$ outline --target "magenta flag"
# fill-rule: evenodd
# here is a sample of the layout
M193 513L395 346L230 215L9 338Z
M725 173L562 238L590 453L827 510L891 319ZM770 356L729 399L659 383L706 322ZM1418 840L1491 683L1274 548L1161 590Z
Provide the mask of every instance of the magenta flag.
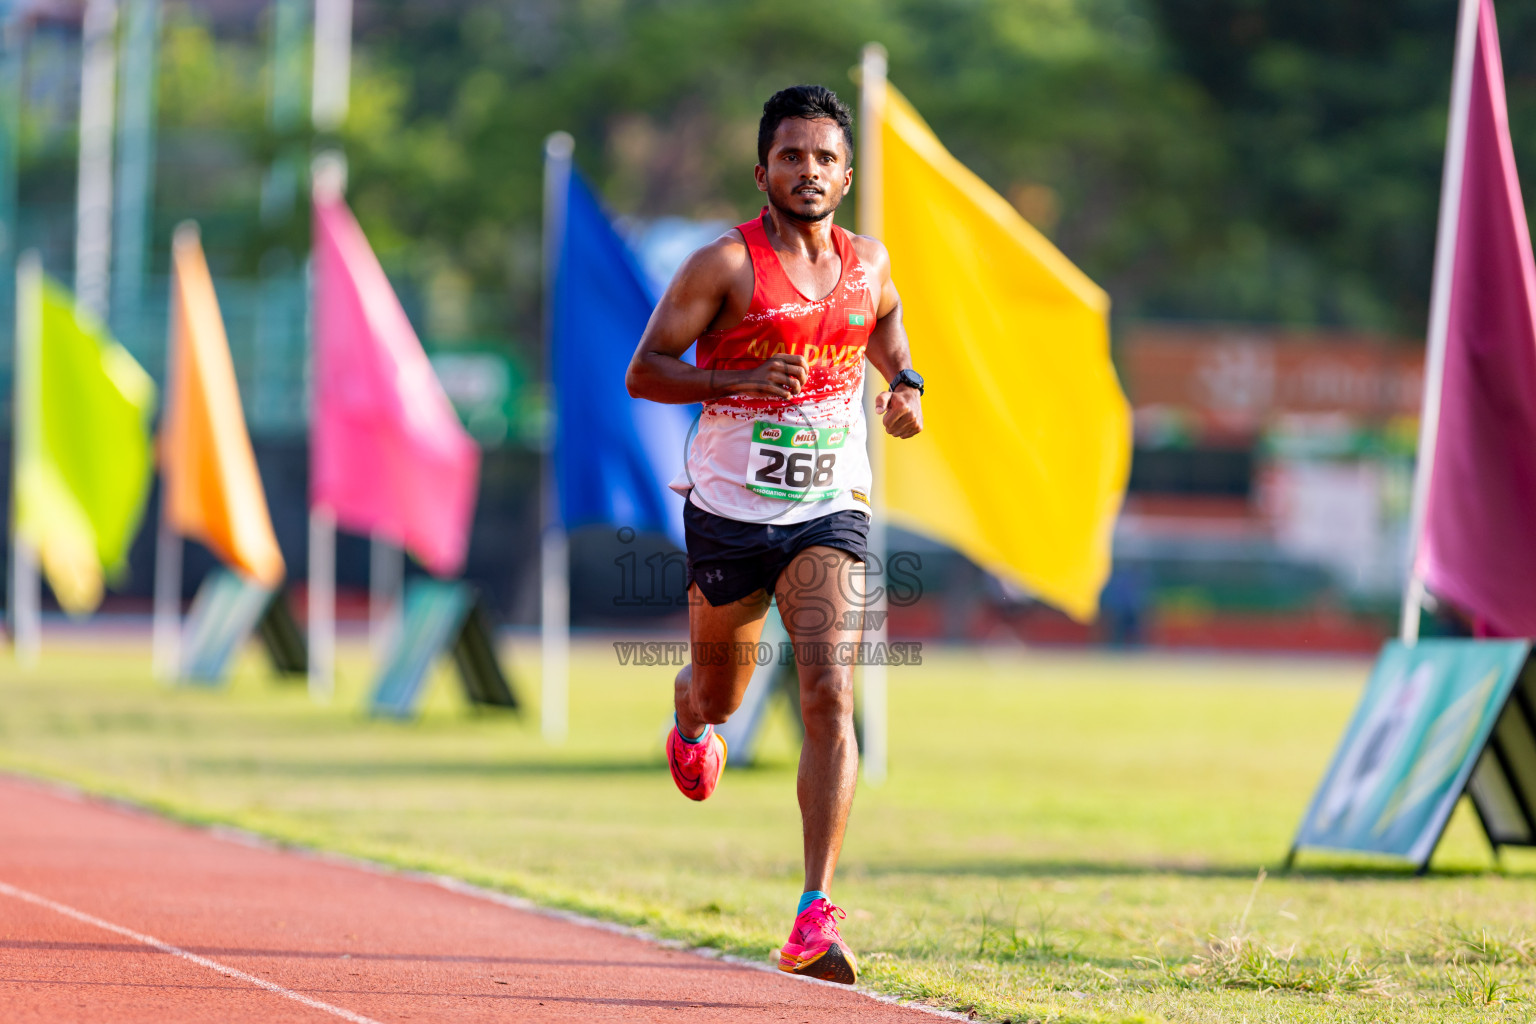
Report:
M311 439L311 505L331 509L339 526L358 533L377 534L405 548L427 569L439 575L456 574L464 564L478 483L480 451L460 423L378 261L350 210L337 192L317 187L314 205L314 418Z
M1470 613L1493 635L1536 637L1536 267L1511 144L1497 29L1491 0L1480 1L1455 249L1438 439L1431 469L1424 533L1414 569L1430 591Z

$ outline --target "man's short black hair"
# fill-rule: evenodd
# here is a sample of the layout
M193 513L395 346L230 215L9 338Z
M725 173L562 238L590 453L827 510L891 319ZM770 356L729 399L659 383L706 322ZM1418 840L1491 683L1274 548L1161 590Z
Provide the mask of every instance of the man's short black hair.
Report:
M758 132L758 153L760 165L766 166L768 155L778 126L786 119L833 120L842 131L850 164L854 150L851 114L848 107L830 90L820 85L797 85L777 92L765 102Z

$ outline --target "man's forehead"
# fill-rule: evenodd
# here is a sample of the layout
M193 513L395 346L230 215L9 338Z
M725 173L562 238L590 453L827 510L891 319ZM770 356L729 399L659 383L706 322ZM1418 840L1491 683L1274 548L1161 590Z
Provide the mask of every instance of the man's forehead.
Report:
M833 150L841 150L845 141L841 128L831 118L786 118L776 128L774 138L774 148L811 148Z

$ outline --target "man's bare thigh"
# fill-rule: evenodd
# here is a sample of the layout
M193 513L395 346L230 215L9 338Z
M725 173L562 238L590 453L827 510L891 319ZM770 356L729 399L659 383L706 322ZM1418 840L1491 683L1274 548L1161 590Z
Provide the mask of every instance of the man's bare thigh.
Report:
M848 614L865 608L864 565L846 550L814 544L800 551L780 575L776 587L777 603L787 631L795 644L859 642L862 635L862 616Z
M755 652L770 603L767 593L761 589L741 599L718 607L710 604L695 583L690 583L688 594L691 655L694 685L710 688L721 687L744 690L756 665ZM754 656L749 659L739 655L750 647Z

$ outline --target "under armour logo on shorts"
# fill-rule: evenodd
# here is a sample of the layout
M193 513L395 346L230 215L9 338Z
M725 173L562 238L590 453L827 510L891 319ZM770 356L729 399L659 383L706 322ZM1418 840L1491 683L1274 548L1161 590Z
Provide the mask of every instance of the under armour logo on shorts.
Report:
M704 573L705 582L721 582L724 577L723 571L718 569L708 570Z

